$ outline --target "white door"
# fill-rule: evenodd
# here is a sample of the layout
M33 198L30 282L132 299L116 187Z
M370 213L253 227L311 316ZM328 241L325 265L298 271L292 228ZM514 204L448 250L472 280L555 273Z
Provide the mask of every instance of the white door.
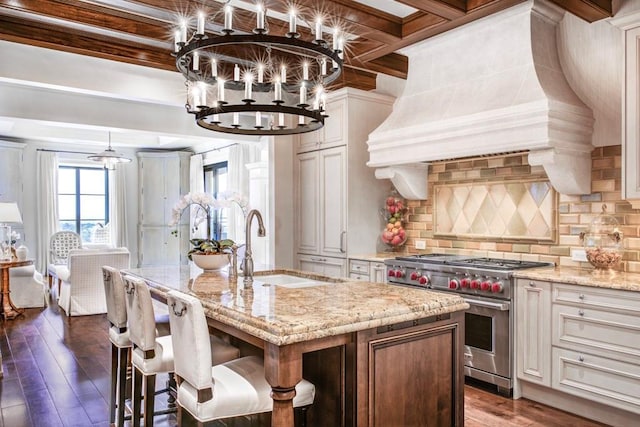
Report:
M315 254L319 253L319 223L320 219L319 192L319 156L318 152L312 152L297 155L298 169L298 207L296 216L298 220L298 248L297 252L304 253Z
M345 257L347 252L346 243L346 211L347 207L346 164L346 147L343 146L319 151L320 155L320 186L322 217L320 224L321 240L321 254L330 256Z
M551 283L521 279L517 281L516 322L516 355L518 378L550 387L551 381Z

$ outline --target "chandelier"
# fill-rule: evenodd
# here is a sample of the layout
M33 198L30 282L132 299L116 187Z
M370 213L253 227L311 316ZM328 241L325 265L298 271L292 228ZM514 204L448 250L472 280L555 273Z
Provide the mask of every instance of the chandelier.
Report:
M195 30L191 36L187 36L189 26L187 20L181 24L175 34L175 45L176 65L186 80L187 94L186 111L195 115L196 123L203 128L226 133L248 135L288 135L314 131L324 126L326 94L325 87L339 77L342 71L344 42L338 30L333 31L332 47L323 39L323 24L319 17L315 22L313 35L316 40L306 41L301 38L297 25L299 17L294 8L288 12L288 32L282 36L270 34L263 4L256 4L255 28L241 33L233 29L233 8L227 2L217 14L224 23L218 34L205 33L206 16L202 11L197 16Z
M131 162L131 159L124 156L123 154L119 153L112 149L111 144L111 134L109 131L108 138L108 148L100 153L94 154L87 157L90 160L102 163L104 168L110 170L115 170L116 164L121 163L126 163Z

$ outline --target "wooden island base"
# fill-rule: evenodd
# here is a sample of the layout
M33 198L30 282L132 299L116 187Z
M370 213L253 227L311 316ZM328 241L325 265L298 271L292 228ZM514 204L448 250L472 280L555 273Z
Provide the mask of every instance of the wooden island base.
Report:
M464 418L464 377L463 372L464 312L458 312L353 333L353 342L346 345L304 354L304 377L316 385L316 400L308 412L308 425L325 427L344 426L370 427L379 426L462 426Z

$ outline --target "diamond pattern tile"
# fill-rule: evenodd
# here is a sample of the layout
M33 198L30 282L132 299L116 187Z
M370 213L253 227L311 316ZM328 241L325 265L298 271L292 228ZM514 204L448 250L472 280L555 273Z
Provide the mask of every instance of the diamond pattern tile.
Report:
M511 182L441 185L436 186L434 204L434 230L436 234L447 236L519 239L524 240L553 240L555 231L554 214L557 204L557 195L548 181Z

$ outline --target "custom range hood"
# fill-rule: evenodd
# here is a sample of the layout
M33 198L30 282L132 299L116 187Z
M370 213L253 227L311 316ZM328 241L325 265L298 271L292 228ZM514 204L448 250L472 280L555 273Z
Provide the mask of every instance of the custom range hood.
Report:
M561 68L556 45L556 26L565 11L545 1L531 0L499 13L450 31L402 50L409 57L409 71L403 94L396 101L389 117L368 136L369 166L376 168L376 177L390 179L405 198L426 200L428 162L433 161L529 150L528 160L530 165L542 165L556 190L565 194L590 194L593 113L576 95L567 82Z

